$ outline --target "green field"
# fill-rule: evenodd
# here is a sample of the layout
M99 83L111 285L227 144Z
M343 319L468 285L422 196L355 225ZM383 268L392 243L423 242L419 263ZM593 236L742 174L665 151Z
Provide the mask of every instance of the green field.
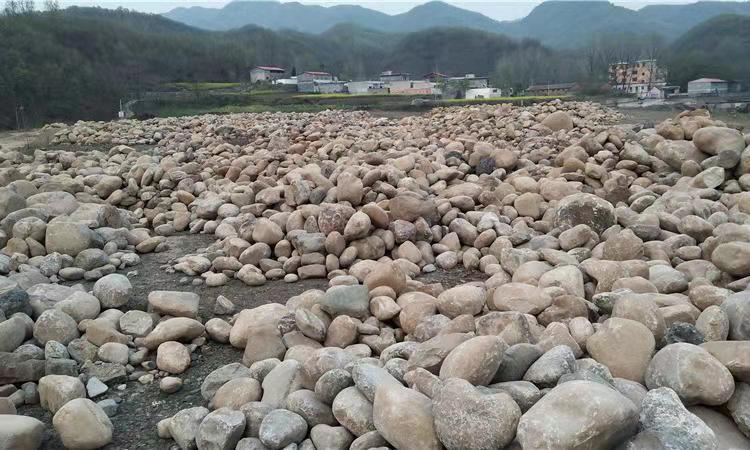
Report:
M419 95L377 94L357 94L335 93L333 94L303 94L295 95L291 98L302 99L356 99L367 98L371 99L388 98L413 98L424 97L423 95Z
M237 88L241 87L241 83L233 82L212 83L212 82L178 82L165 84L164 83L163 87L172 89L176 89L194 91L205 91Z

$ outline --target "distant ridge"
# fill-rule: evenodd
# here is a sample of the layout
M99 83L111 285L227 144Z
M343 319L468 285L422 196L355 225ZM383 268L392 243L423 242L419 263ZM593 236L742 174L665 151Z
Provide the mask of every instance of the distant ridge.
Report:
M466 10L440 1L432 1L418 6L402 14L390 15L355 5L340 5L328 7L301 4L294 2L284 3L268 0L252 1L242 0L230 3L222 8L180 7L165 13L165 17L191 26L208 30L227 30L253 25L275 30L292 30L302 32L320 34L337 25L349 23L374 30L395 33L415 32L435 27L464 27L507 35L518 38L533 38L552 48L576 48L584 44L596 33L631 32L636 34L657 33L672 41L696 24L723 14L750 15L750 2L728 2L706 1L682 5L651 5L636 11L614 5L606 1L546 1L538 6L525 18L514 21L499 22L480 13Z

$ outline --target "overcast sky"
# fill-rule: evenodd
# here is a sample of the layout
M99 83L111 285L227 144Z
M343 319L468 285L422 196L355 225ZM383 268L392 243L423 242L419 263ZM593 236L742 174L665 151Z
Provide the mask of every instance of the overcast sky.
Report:
M162 0L133 0L129 1L111 0L60 0L61 6L66 7L71 5L90 6L99 6L107 8L116 8L121 6L143 12L158 13L165 12L180 6L190 6L221 7L230 1L224 0L190 0L186 1ZM529 13L541 1L493 0L449 0L447 2L463 8L479 12L497 20L511 20L523 17ZM425 1L382 0L348 1L328 0L301 0L300 3L327 6L339 4L354 4L392 14L404 12ZM687 3L687 1L673 0L655 1L633 0L613 2L619 5L633 9L637 9L648 3Z

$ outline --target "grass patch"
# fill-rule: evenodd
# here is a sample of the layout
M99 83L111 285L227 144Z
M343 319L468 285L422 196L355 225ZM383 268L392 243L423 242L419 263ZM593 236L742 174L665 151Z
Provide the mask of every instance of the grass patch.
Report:
M214 83L210 82L178 82L165 84L163 86L167 88L195 91L203 91L223 89L228 89L240 87L242 83L234 82L218 82Z
M301 94L292 96L292 98L299 99L336 99L359 98L368 98L387 97L390 95L382 94L357 94L335 93L329 94Z

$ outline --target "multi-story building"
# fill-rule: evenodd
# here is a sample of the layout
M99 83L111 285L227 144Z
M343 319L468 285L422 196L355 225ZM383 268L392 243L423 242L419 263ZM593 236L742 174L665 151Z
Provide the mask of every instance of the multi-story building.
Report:
M659 67L655 59L648 59L629 62L621 62L610 64L608 73L609 83L610 87L614 90L641 96L648 92L654 87L662 87L667 85L666 80L667 74L665 69Z

